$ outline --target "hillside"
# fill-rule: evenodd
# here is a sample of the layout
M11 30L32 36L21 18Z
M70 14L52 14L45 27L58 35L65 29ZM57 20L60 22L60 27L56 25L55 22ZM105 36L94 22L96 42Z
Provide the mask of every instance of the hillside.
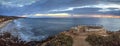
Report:
M11 16L6 16L0 15L0 23L10 20L16 19L21 17Z

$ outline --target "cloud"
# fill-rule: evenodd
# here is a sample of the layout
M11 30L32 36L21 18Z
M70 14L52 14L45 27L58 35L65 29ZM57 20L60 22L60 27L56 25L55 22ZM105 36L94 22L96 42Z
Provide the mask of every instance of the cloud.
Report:
M82 14L86 15L87 14L88 15L93 14L91 15L98 14L102 14L106 15L104 14L113 15L120 15L120 10L116 8L107 8L107 11L106 9L98 8L79 8L69 11L63 11L51 12L52 13L63 13L76 14L80 14L84 15ZM103 11L102 12L102 10L103 10Z
M22 15L33 14L51 14L60 13L75 14L114 14L119 15L119 13L118 13L120 10L120 1L118 0L0 0L0 14L7 15L17 15L15 16L19 15L18 16Z
M92 5L80 6L74 7L70 7L63 9L57 9L51 10L51 12L64 11L69 11L80 8L101 8L103 9L98 11L112 11L108 8L117 8L113 10L120 10L120 5L118 4L98 4L96 5Z
M5 6L16 7L22 7L26 5L30 5L36 2L38 0L0 0L0 4Z
M119 11L120 13L120 5L119 4L115 4L111 3L112 4L101 4L87 5L75 7L70 7L62 9L55 9L48 12L55 13L64 13L77 14L109 14L116 15L120 15Z
M54 12L57 11L55 12L60 11L69 11L79 8L85 8L90 6L79 6L77 7L70 7L63 9L56 9L48 11L50 12Z
M120 9L118 8L104 8L97 11L101 12L105 12L114 11L120 11Z

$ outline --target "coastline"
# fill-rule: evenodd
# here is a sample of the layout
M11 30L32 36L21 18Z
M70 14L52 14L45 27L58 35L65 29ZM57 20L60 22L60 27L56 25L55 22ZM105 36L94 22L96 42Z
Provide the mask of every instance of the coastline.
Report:
M1 36L0 34L1 37L0 38L1 42L0 40L0 45L6 45L7 44L11 46L11 45L15 46L19 45L20 46L63 46L61 45L68 46L90 46L93 44L89 44L92 42L93 43L91 40L91 39L94 40L97 36L100 36L104 38L105 37L107 37L112 36L110 35L113 34L115 34L120 35L116 32L109 32L112 33L110 34L104 29L104 27L98 26L76 26L71 28L67 31L65 31L53 36L49 37L44 40L40 41L31 41L29 42L23 41L17 37L19 37L20 36L16 37L12 36L14 35L10 35L12 34L8 32L4 32ZM12 20L8 21L5 21L7 22L3 24L4 26L8 23L12 21ZM91 37L90 38L89 40L89 35L90 36L93 36ZM98 39L95 41L99 41L99 39ZM94 36L95 34L96 36L96 37ZM11 43L13 44L8 44ZM17 41L19 42L16 42ZM3 42L5 43L2 43Z
M4 27L9 23L13 21L14 20L6 20L8 21L1 22L0 25L0 29Z
M88 38L88 36L93 34L98 35L105 37L108 37L109 35L107 31L103 26L99 25L76 25L78 26L72 27L70 29L63 32L60 32L59 34L49 37L44 40L40 41L31 41L29 42L23 41L17 37L19 37L20 36L16 37L11 35L11 33L7 32L3 32L2 35L0 35L1 36L0 41L1 39L0 44L0 46L6 45L6 44L11 45L18 46L16 45L25 46L23 45L28 46L32 46L30 45L35 46L51 46L49 45L54 46L54 45L57 46L63 46L61 45L70 46L91 46L90 42L92 41L89 42L89 41L86 41L86 38ZM0 23L0 29L1 29L6 26L15 19L6 19L6 20ZM93 38L89 39L91 40ZM18 41L20 42L15 42ZM11 43L13 44L8 44ZM2 43L3 42L5 43Z

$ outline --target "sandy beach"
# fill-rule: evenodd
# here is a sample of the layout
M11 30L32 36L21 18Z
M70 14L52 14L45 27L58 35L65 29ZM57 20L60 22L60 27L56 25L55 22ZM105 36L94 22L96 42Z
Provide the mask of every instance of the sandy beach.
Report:
M0 23L0 28L1 28L7 25L8 23L13 21L14 20L10 20Z

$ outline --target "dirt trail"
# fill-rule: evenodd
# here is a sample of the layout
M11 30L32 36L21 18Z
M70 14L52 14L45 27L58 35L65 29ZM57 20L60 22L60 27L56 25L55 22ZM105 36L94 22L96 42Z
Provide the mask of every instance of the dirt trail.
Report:
M90 44L86 41L85 40L87 36L88 35L82 34L74 35L70 33L64 33L67 35L71 36L73 39L73 46L90 46Z
M86 36L77 36L73 38L73 43L74 41L73 46L90 46L88 42L85 41Z

